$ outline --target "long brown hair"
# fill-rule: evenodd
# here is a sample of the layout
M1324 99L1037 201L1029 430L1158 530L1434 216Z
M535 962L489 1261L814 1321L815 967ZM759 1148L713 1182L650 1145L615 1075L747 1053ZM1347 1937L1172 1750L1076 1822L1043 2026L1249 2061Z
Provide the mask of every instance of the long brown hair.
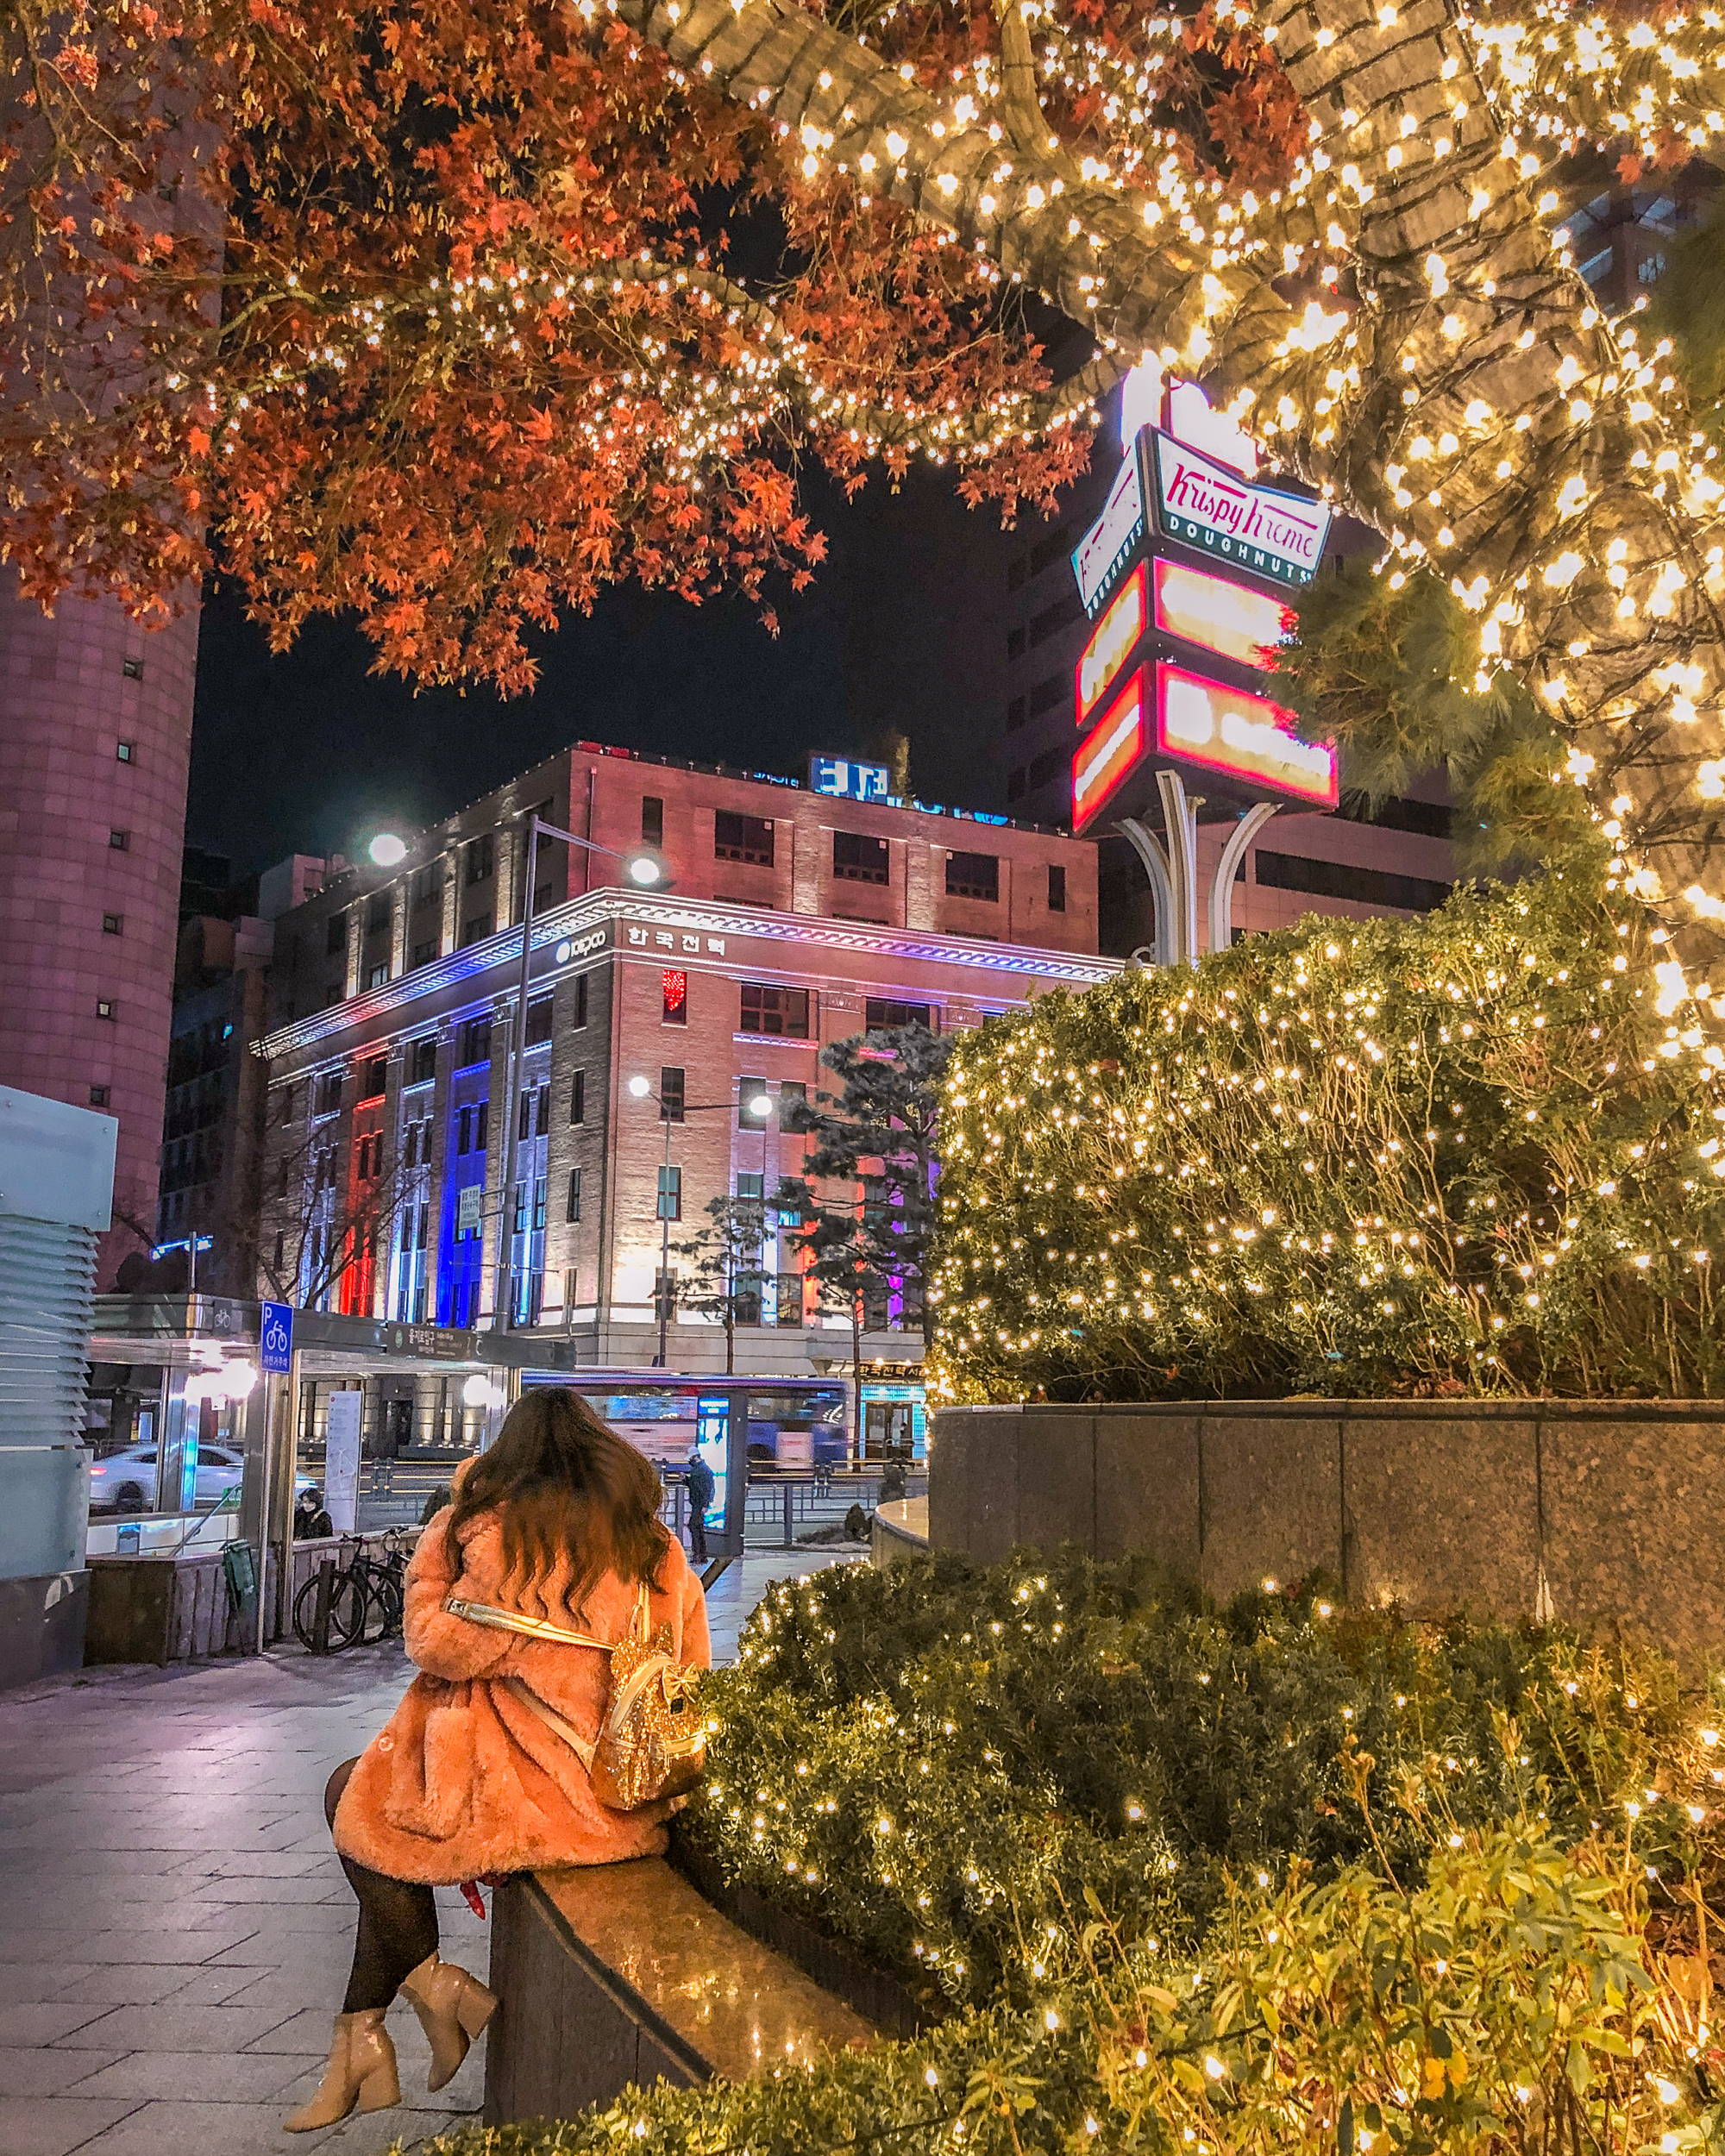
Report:
M627 1582L658 1586L657 1572L672 1539L656 1515L662 1494L657 1472L642 1454L613 1432L578 1394L566 1387L536 1387L525 1392L505 1418L497 1438L460 1481L445 1535L449 1563L460 1570L461 1528L481 1513L496 1511L501 1526L505 1584L519 1579L530 1592L568 1557L574 1573L565 1602L574 1611L599 1576L613 1570Z

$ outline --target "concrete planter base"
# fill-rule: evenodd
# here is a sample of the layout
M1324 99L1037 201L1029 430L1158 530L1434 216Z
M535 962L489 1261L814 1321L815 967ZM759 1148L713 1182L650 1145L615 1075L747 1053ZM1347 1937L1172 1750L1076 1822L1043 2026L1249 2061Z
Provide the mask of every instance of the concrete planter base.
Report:
M930 1490L930 1543L994 1561L1019 1543L1050 1550L1070 1541L1103 1558L1140 1551L1217 1600L1270 1578L1286 1582L1321 1568L1351 1600L1435 1615L1462 1608L1509 1618L1541 1615L1587 1629L1605 1626L1684 1653L1725 1652L1725 1403L1703 1402L1304 1401L1088 1407L1034 1405L941 1409L935 1419Z
M872 2041L872 2027L785 1959L744 1933L662 1859L642 1859L606 1865L541 1871L509 1879L495 1895L490 1982L501 2001L487 2036L485 2122L492 2126L529 2118L567 2118L589 2105L611 2103L630 2084L690 2086L715 2077L735 2080L796 2066L820 2053Z

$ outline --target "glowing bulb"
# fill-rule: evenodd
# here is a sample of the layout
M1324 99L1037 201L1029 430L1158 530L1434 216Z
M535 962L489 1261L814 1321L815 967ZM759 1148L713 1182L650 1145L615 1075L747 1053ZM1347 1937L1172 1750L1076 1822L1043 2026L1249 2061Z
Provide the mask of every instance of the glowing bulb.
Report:
M371 860L379 867L392 868L399 864L405 858L408 850L406 843L400 837L392 833L380 833L371 841L367 850Z

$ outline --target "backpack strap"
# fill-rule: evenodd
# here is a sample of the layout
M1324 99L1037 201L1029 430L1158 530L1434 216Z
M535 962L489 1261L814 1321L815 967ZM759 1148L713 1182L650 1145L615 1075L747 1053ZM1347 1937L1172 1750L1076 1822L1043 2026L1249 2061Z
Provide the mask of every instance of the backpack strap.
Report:
M500 1680L516 1699L574 1752L590 1775L593 1771L597 1745L582 1737L567 1719L538 1697L520 1678L511 1675Z
M556 1644L577 1645L610 1653L616 1643L593 1638L514 1610L472 1601L450 1595L442 1605L445 1612L479 1625Z

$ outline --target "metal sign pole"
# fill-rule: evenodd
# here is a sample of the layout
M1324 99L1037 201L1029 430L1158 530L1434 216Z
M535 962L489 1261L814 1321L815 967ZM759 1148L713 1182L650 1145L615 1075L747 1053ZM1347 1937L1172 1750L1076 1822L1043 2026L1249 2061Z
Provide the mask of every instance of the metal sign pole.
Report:
M262 1497L259 1537L260 1545L257 1584L257 1624L254 1651L260 1655L265 1651L267 1613L266 1589L268 1573L269 1527L273 1478L274 1411L279 1380L266 1376L263 1407L264 1420Z

